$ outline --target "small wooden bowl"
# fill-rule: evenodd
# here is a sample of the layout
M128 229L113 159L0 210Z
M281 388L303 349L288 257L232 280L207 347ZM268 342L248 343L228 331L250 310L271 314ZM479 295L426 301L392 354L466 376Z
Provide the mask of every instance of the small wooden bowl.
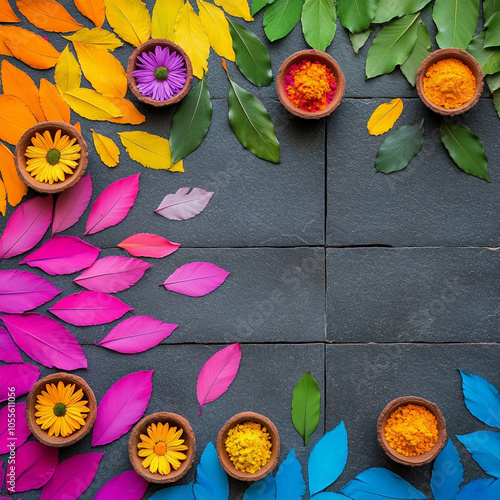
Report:
M419 96L424 104L433 111L439 114L447 116L455 116L465 112L472 108L478 101L482 93L484 84L484 76L480 65L474 57L464 50L456 48L444 48L433 52L423 60L416 74L416 86ZM449 109L437 105L429 100L425 94L423 87L423 79L430 67L434 64L441 60L450 58L458 60L464 64L470 69L476 80L476 89L473 98L463 105L457 108Z
M28 186L39 192L49 194L53 194L61 192L75 185L83 176L86 170L88 161L88 147L81 133L73 126L65 122L50 121L38 123L26 131L20 139L16 146L14 157L16 168L20 179ZM53 138L59 128L63 135L67 135L71 138L76 138L79 145L81 146L80 157L78 164L75 168L72 175L67 175L65 180L52 184L36 181L26 169L26 163L27 159L25 155L27 147L31 145L31 139L38 133L43 134L44 131L48 130Z
M193 464L196 452L196 443L194 431L187 420L178 414L166 412L158 412L149 415L140 420L134 427L131 433L128 446L129 452L129 457L132 465L137 474L150 482L162 484L175 482L184 476ZM181 462L181 466L176 470L172 469L170 473L166 475L162 475L158 473L153 473L141 465L144 458L139 457L137 445L141 442L140 434L147 435L147 429L149 425L159 422L180 428L184 431L181 437L188 448L185 452L187 458Z
M308 119L319 119L330 115L338 106L342 100L345 90L345 77L336 60L326 53L318 50L311 49L296 52L289 56L282 64L278 72L276 80L276 85L278 97L285 108L291 113L301 118ZM295 107L289 99L285 90L285 78L288 73L290 66L304 60L317 61L325 65L331 70L335 78L337 87L335 92L335 96L325 109L315 112L308 112Z
M380 414L377 425L377 435L379 444L388 456L393 460L403 465L416 466L424 465L434 460L446 444L447 436L445 421L443 416L436 404L420 397L409 396L407 397L401 397L389 402ZM438 433L438 438L437 442L432 449L417 456L408 457L396 451L390 446L385 437L385 425L391 413L399 407L408 404L413 404L423 406L429 410L437 419Z
M243 481L256 481L263 478L268 474L276 467L280 453L280 439L278 431L275 425L266 417L254 412L243 412L235 415L225 422L218 435L216 447L219 460L223 468L227 474L236 479ZM272 447L271 448L271 456L268 462L260 469L254 473L244 472L235 468L228 455L225 448L225 443L229 430L237 425L246 422L255 422L266 428L271 438Z
M44 377L37 381L29 392L27 397L26 412L26 418L28 427L36 439L43 444L52 447L65 447L73 444L80 440L89 433L95 422L97 411L97 405L95 396L91 388L81 377L71 374L61 372ZM85 420L85 425L67 437L61 437L49 436L47 430L42 430L40 426L36 423L36 419L35 415L36 411L37 397L44 390L46 390L46 385L52 383L57 384L60 380L66 385L71 384L75 384L75 391L82 389L84 395L83 399L88 401L87 405L90 410Z
M169 106L182 100L189 91L193 78L193 73L192 64L186 52L178 45L167 39L150 39L142 44L134 50L129 59L127 67L127 79L129 88L138 100L147 104L157 107ZM136 80L132 73L136 70L139 69L136 64L137 58L142 52L154 52L155 46L168 47L170 51L175 51L183 57L185 62L187 73L186 81L182 90L171 98L163 101L155 100L140 93L137 87Z

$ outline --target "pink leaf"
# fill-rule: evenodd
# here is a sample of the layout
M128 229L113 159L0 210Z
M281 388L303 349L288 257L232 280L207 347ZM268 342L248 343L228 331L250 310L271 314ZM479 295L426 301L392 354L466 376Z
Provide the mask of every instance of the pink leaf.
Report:
M228 388L233 381L238 371L241 358L241 349L239 343L235 343L215 353L203 366L199 374L197 384L197 396L200 407L200 416L204 404L211 402L221 396Z
M26 413L26 403L17 403L15 404L6 406L0 410L0 454L10 453L9 452L11 448L17 448L23 445L30 435L31 433L27 425L25 413ZM9 419L15 419L15 427L8 426Z
M152 391L152 375L154 370L142 371L132 373L117 381L106 393L97 408L97 415L93 430L92 441L92 446L104 445L117 439L127 432L143 415L147 407Z
M3 315L1 319L19 348L34 360L50 368L55 367L66 370L72 370L80 368L87 368L87 361L81 347L75 337L63 326L53 319L34 313L27 313L22 315Z
M134 309L117 298L103 293L97 292L84 291L63 298L48 310L62 320L77 326L87 326L104 324L115 320L121 317L127 312Z
M37 267L49 274L53 275L70 274L79 271L88 267L94 263L100 253L100 249L74 236L56 236L47 241L37 250L28 255L20 264L26 264L32 267Z
M148 316L135 316L125 320L112 329L110 333L100 342L96 344L114 351L131 354L145 351L157 345L171 334L178 326L177 324L169 324Z
M31 249L42 239L50 224L52 217L53 202L52 201L52 194L46 197L38 196L25 202L16 209L8 220L6 227L0 240L0 258L9 258L20 254Z
M172 273L162 285L169 290L179 293L195 297L203 296L211 292L220 286L231 273L213 264L206 262L192 262L179 267L173 274Z
M28 393L40 375L40 369L33 365L26 363L19 364L16 364L0 366L0 402L8 399L11 392L9 388L15 387L15 397Z
M176 251L180 246L180 244L171 242L167 239L154 234L144 233L138 233L138 234L131 236L120 243L117 246L126 250L131 255L137 257L145 257L162 258Z
M107 293L113 293L125 290L131 287L141 279L145 272L152 265L141 260L119 256L109 256L98 260L89 268L72 281L89 290Z
M93 500L110 500L114 499L118 500L141 500L149 484L146 480L142 478L134 471L130 470L115 477L108 482L104 487L99 490Z
M35 308L51 300L62 291L51 283L43 278L26 271L16 270L4 270L0 272L0 312L13 313L22 313Z
M135 201L139 188L139 173L122 179L115 182L106 188L96 200L93 205L87 222L85 235L95 233L117 224L125 218L132 207Z
M40 500L75 500L79 498L91 484L97 472L98 467L104 453L89 453L73 456L60 463L57 467L51 479L44 487L41 493Z
M2 490L4 481L4 477L3 462L1 462L0 465L0 491ZM7 497L1 497L0 500L1 500ZM7 498L7 500L11 500L9 499Z
M61 193L58 197L55 206L52 227L52 234L58 233L67 229L76 223L85 211L90 201L92 193L92 182L89 174L80 180L76 185Z
M8 333L4 328L0 328L0 360L10 363L22 363L23 361L17 348L15 344Z
M50 480L53 475L57 465L59 452L58 448L54 448L46 446L36 441L29 441L16 450L15 463L15 492L21 492L39 488L46 484Z
M206 207L214 193L200 188L194 188L190 191L189 187L178 188L175 194L168 194L162 201L155 212L170 220L184 220L192 218L202 212Z

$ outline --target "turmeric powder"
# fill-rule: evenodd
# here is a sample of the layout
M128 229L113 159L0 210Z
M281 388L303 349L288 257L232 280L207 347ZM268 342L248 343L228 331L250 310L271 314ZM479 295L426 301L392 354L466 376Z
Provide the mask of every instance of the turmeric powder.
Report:
M449 109L455 109L465 104L473 98L477 84L475 77L469 67L462 62L456 59L451 58L441 60L429 67L423 79L423 89L426 96L430 101L439 106Z
M397 407L390 415L385 426L385 437L389 445L395 450L405 456L417 456L429 450L437 443L438 437L438 432L437 419L428 409L423 406L414 404L408 404Z

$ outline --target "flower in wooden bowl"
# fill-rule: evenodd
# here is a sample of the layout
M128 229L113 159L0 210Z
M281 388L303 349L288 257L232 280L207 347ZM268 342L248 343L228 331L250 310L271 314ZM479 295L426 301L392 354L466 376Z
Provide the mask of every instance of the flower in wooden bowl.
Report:
M181 47L167 39L151 39L138 46L130 57L127 68L127 78L129 87L133 93L140 101L157 107L168 106L176 103L183 99L188 92L193 78L192 64L187 54Z
M464 50L453 48L444 48L432 52L421 64L416 76L416 85L417 91L423 103L433 111L442 115L451 116L458 115L472 108L478 101L482 93L484 84L483 73L481 67L475 58Z
M61 372L43 378L36 382L27 395L26 416L28 427L36 439L47 446L56 447L64 447L75 443L88 434L95 422L97 405L93 391L83 379L75 375Z
M158 483L168 483L176 481L185 475L190 468L195 458L196 448L195 435L188 421L181 416L174 413L164 412L158 412L145 417L136 424L132 431L129 441L129 456L132 466L138 474L149 482Z
M226 473L236 479L244 481L256 481L264 477L276 467L280 452L280 439L278 431L274 424L265 416L252 412L243 412L235 415L224 424L218 435L216 448L219 460Z
M291 113L304 119L318 119L328 116L335 110L342 100L345 90L345 77L337 62L327 53L312 49L297 52L288 57L280 67L276 80L277 94L284 107Z
M377 435L379 443L388 456L393 460L404 465L419 466L430 462L435 459L445 445L447 437L445 421L437 405L423 398L410 396L398 398L388 403L380 415L377 426Z

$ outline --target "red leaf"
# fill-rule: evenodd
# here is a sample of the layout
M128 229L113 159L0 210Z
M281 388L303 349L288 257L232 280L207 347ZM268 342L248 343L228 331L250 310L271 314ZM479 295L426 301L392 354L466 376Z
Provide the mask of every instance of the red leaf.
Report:
M24 394L28 393L40 375L40 369L33 365L26 363L19 363L21 364L16 364L0 366L0 401L4 401L7 400L11 392L8 388L15 387L15 396L16 398Z
M4 328L0 328L0 360L10 363L22 363L23 361L17 348L15 344L8 333Z
M15 492L21 492L39 488L46 484L52 477L57 466L59 450L55 448L48 447L36 441L29 441L16 450L15 461Z
M141 500L149 484L147 480L141 478L135 471L131 470L117 476L109 481L104 487L99 490L93 500L109 500L113 499L120 500Z
M171 242L167 239L154 234L144 233L138 233L138 234L131 236L120 243L117 246L126 250L131 255L137 257L145 257L162 258L176 251L180 246L180 244Z
M11 447L17 448L23 445L30 435L31 433L27 425L26 418L26 403L16 403L12 406L10 405L0 409L0 454L9 453ZM8 426L9 418L15 418L14 441L12 438L12 427ZM11 417L12 413L16 417Z

